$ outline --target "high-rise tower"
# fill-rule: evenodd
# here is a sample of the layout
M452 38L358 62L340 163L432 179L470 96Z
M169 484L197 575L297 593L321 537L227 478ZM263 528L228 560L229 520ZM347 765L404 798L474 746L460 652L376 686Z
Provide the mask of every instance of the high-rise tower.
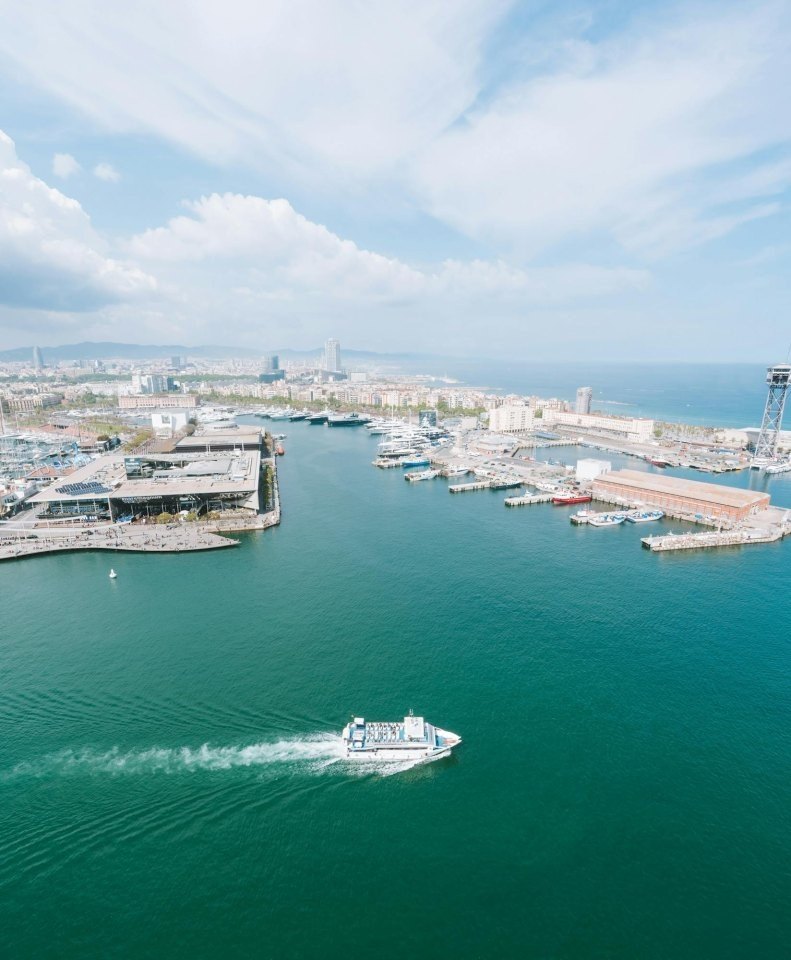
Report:
M579 387L576 392L575 414L589 414L591 410L592 396L592 387Z
M33 346L33 364L35 372L38 373L42 371L44 366L42 351L38 346Z
M767 369L766 382L769 388L761 427L751 464L752 469L760 469L770 464L776 459L779 436L787 393L791 384L791 364L778 364Z
M340 343L338 339L330 338L325 342L325 360L324 367L326 371L337 373L341 371L341 362Z

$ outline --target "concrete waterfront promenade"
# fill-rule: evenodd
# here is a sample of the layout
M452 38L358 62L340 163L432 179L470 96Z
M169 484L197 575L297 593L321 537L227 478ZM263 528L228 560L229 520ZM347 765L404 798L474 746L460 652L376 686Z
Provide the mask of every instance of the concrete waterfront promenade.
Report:
M157 553L191 552L225 548L237 545L238 541L221 535L214 524L189 524L145 525L123 525L97 524L78 529L56 529L30 526L16 530L0 525L0 560L9 560L45 554L86 550Z
M5 522L0 524L0 561L18 559L40 555L84 550L120 552L161 553L197 552L237 546L239 542L225 534L265 530L280 523L281 515L279 489L275 472L273 488L274 500L273 509L265 514L230 516L207 522L131 524L97 523L69 527L37 521L23 523Z

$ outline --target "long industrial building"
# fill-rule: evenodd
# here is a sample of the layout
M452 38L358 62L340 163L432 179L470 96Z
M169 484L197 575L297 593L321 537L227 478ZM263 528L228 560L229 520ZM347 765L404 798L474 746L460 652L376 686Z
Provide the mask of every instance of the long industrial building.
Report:
M594 497L628 503L640 503L662 509L673 515L731 521L741 521L770 506L770 497L765 493L723 485L701 482L664 475L630 470L612 471L593 480L592 489Z
M544 424L571 428L578 428L582 431L594 433L619 439L642 443L650 442L653 438L655 424L654 420L639 418L610 416L599 414L587 414L545 409L543 415Z

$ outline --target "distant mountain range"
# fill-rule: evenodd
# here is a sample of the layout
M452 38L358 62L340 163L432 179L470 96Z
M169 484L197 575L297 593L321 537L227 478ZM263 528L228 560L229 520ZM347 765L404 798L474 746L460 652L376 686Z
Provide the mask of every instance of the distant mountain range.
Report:
M265 352L247 348L216 345L186 346L182 344L162 345L121 343L115 342L83 342L56 346L40 346L45 364L54 361L125 359L130 360L162 359L174 356L216 359L264 357ZM361 362L370 362L384 364L411 363L442 359L434 355L414 353L381 353L348 349L343 348L342 357ZM32 361L33 345L0 352L0 362ZM317 357L323 353L322 346L311 350L296 350L284 349L270 351L286 359Z

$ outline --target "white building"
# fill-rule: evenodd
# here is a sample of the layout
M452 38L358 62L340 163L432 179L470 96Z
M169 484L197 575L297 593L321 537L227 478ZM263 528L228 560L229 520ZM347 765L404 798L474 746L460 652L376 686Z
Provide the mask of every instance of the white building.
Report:
M489 414L489 428L492 432L503 433L517 433L531 431L534 425L534 411L526 404L507 404L492 409Z
M186 410L172 410L166 413L164 412L158 412L152 413L151 418L152 427L157 437L172 437L180 430L184 429L189 421L190 413Z
M618 439L625 439L633 442L648 443L653 439L654 421L648 419L624 417L614 417L596 414L581 414L545 409L543 416L544 423L548 425L552 424L579 429L579 431L606 435Z
M325 342L324 369L329 372L338 372L342 371L341 360L340 343L338 339L330 338Z
M576 464L575 477L578 481L591 481L604 474L609 473L612 469L612 464L610 461L594 459L579 459Z
M575 412L578 414L590 414L591 410L592 396L592 388L584 386L577 389L576 393Z

